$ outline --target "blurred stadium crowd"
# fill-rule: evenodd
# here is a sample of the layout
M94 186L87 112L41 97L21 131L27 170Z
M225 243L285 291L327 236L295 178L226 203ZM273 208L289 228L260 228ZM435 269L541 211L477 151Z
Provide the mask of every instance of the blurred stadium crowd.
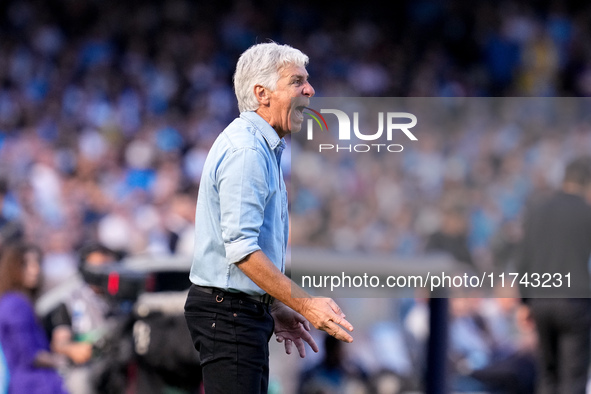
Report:
M249 1L192 2L187 0L139 1L12 0L0 3L0 241L5 242L20 236L41 246L45 253L43 268L46 288L54 287L77 270L77 249L93 240L125 254L191 254L195 203L203 161L214 138L238 114L231 78L238 55L254 43L270 39L299 48L310 57L309 74L318 96L406 97L473 96L587 96L591 94L591 6L559 1L448 1L425 0L391 3L379 13L376 6L345 8L341 3ZM321 238L294 233L294 242L313 242L346 250L367 245L404 256L419 253L435 241L429 236L439 229L465 238L465 244L458 247L475 266L505 265L520 237L519 220L529 196L557 187L566 160L591 150L591 131L588 124L567 130L530 130L507 126L497 133L467 132L450 141L438 134L422 137L416 155L375 166L367 162L367 170L383 174L376 189L363 188L362 175L337 162L334 171L344 173L349 188L368 204L333 213L310 195L305 206L292 206L298 228L330 235ZM354 243L351 234L360 231L343 229L332 238L320 218L330 218L338 229L339 215L361 215L366 208L394 201L398 205L382 238L374 238L375 228L367 230L367 242ZM286 177L295 179L298 164L283 160ZM418 189L431 205L421 210L413 197ZM295 180L292 196L301 192ZM482 337L475 346L487 346Z
M445 251L475 270L515 270L523 216L529 204L560 186L565 164L573 158L587 155L591 150L591 128L588 115L591 101L579 98L474 98L467 100L452 98L414 98L396 101L389 107L410 108L421 122L418 141L405 142L402 153L374 152L363 153L343 151L344 142L325 137L320 144L338 144L342 150L331 149L318 152L318 141L307 140L303 132L292 139L292 245L322 247L344 252L385 253L403 257L417 256L426 251Z
M22 223L27 238L42 245L55 268L74 264L68 255L86 240L97 239L113 249L131 253L191 253L189 231L202 162L213 139L237 113L230 77L237 57L249 45L269 38L300 48L311 57L309 71L318 96L402 96L583 95L591 93L591 49L588 44L591 11L559 2L533 7L524 2L403 2L382 13L300 3L293 5L246 1L230 2L83 2L57 1L3 1L1 14L0 75L0 161L4 180L2 214L5 219ZM515 144L505 155L499 155L492 137L478 136L466 143L476 163L460 182L510 182L524 165L520 150L523 137L510 135L498 144ZM428 187L440 188L441 174L431 172L455 152L444 153L443 142L438 138L425 140L417 171ZM575 131L567 138L538 140L542 167L553 177L562 155L571 153L563 145L578 143ZM487 246L502 218L486 209L472 216L472 248ZM396 222L400 232L413 219L402 216ZM408 245L399 247L413 252L412 230ZM486 192L479 197L491 209ZM392 179L408 176L403 170Z

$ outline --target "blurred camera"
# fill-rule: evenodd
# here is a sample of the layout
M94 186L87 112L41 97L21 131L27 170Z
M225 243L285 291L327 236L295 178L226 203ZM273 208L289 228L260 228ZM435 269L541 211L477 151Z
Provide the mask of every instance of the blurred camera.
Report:
M146 291L148 275L147 273L129 269L117 263L111 263L98 266L86 265L81 268L81 273L84 281L90 285L98 288L104 293L116 300L125 301L135 301L142 292Z

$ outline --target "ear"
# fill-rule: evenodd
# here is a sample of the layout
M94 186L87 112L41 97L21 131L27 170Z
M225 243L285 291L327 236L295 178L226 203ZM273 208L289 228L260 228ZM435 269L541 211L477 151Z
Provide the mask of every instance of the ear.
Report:
M259 105L264 106L268 106L270 98L269 97L269 90L262 86L263 85L258 85L258 84L254 86L253 91L256 98L259 103Z

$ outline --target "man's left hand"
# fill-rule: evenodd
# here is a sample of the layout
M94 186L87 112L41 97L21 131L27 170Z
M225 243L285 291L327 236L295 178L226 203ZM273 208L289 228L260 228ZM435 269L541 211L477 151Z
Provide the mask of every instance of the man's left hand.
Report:
M276 300L272 308L271 313L275 322L275 329L276 341L284 343L286 353L291 355L292 349L292 344L295 345L301 358L305 358L305 348L304 341L308 343L314 352L318 352L319 348L310 333L310 323L300 314Z

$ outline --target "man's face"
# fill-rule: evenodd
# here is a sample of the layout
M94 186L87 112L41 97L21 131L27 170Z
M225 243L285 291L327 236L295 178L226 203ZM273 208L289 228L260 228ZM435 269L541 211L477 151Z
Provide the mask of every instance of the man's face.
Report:
M290 133L300 131L303 120L303 111L309 104L309 98L313 96L315 92L314 89L308 81L308 73L304 67L289 65L280 70L280 76L275 91L269 93L269 104L264 113L268 116L261 114L277 132L281 138Z
M24 259L24 263L23 284L25 288L30 290L35 289L39 286L40 274L41 274L40 257L35 251L29 251L25 253Z
M105 253L100 251L93 251L86 256L85 264L91 268L95 268L110 264L116 261L115 256L110 255L109 253ZM94 292L100 295L105 293L103 289L99 286L90 284L90 287Z

